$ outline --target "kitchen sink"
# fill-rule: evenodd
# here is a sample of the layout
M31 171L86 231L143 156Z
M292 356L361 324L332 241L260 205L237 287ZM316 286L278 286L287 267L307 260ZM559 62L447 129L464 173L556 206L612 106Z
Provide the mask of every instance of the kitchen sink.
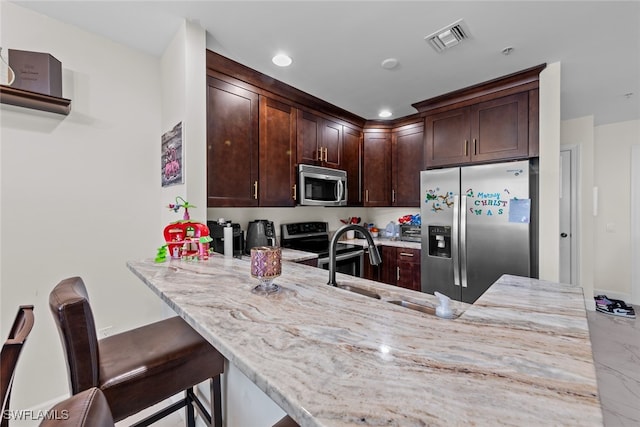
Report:
M402 300L391 300L387 302L397 305L414 310L431 315L435 315L435 308ZM458 315L454 313L454 317L458 317Z
M371 291L361 288L348 285L344 285L338 284L337 287L345 290L363 295L368 297L377 299L381 299L380 295L372 291Z

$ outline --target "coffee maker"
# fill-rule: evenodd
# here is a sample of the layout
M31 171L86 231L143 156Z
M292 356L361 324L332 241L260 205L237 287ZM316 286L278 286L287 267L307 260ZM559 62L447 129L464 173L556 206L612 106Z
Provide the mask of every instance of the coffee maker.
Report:
M208 221L207 223L210 233L210 237L213 239L211 243L214 252L224 254L224 230L227 224L231 224L233 239L233 257L241 257L244 249L244 233L239 224L228 221L220 220L218 221Z
M244 253L249 254L252 247L265 246L276 246L276 238L274 225L272 221L264 220L255 220L248 223L246 244Z

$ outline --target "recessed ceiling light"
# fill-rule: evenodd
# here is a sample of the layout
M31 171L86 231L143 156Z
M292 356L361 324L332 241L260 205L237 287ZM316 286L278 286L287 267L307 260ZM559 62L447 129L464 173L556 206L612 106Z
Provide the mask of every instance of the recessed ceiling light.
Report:
M392 112L389 110L388 109L384 109L379 112L378 116L382 118L387 118L392 116Z
M388 58L384 60L383 60L381 64L381 67L388 70L392 69L398 66L399 61L395 58Z
M292 61L292 60L288 55L281 53L276 55L272 58L272 62L276 65L277 65L281 67L285 67L291 65Z

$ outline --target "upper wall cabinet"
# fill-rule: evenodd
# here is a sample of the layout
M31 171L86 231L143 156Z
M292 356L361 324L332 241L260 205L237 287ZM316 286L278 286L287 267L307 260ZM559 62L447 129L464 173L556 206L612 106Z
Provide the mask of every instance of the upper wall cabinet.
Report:
M529 147L528 93L525 92L496 99L432 115L426 117L426 134L427 166L432 167L447 165L510 159L528 157Z
M207 83L207 198L209 207L258 206L259 148L259 96L255 93L208 76Z
M342 155L341 168L347 172L347 193L348 199L347 201L349 206L362 206L363 201L362 192L363 185L362 172L363 133L362 130L344 126L343 137Z
M538 153L538 85L539 73L545 66L540 66L464 89L413 105L425 115L425 162L427 167L437 167L536 157Z
M363 171L364 193L364 206L373 207L386 207L391 206L391 179L390 175L391 171L391 136L389 130L375 130L369 131L365 130L364 134L363 153Z
M260 106L259 183L259 206L295 206L296 190L295 161L296 155L296 114L297 110L290 105L260 95Z
M425 150L424 131L424 125L422 120L419 122L405 125L392 129L392 174L391 178L392 196L392 205L400 207L420 207L420 190L419 179L420 171L425 169L424 154Z
M341 166L343 126L335 122L306 111L301 111L298 116L297 133L298 163L337 168Z

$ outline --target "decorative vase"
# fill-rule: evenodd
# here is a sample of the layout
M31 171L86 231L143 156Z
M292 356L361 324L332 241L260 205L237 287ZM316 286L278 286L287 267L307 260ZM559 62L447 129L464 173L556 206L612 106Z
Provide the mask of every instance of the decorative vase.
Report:
M277 247L262 246L251 248L251 276L258 279L260 283L256 287L252 289L252 292L262 295L267 295L276 293L281 289L278 285L273 283L273 280L281 275L281 249Z

